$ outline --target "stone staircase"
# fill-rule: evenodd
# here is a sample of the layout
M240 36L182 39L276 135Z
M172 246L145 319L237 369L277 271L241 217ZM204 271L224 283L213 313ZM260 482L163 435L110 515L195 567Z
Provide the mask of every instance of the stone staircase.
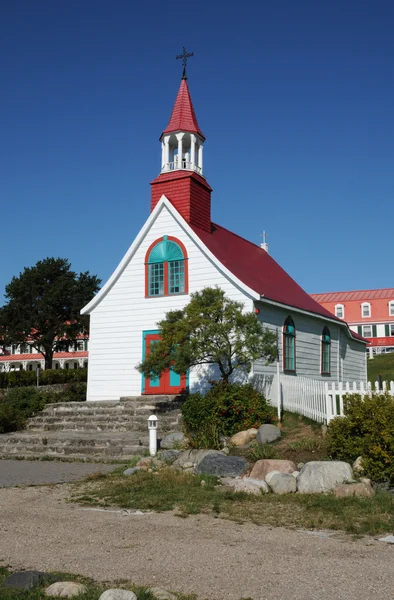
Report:
M182 396L143 396L124 398L116 402L83 402L50 404L38 415L30 419L24 431L0 435L0 458L53 458L82 460L92 462L128 461L137 454L142 455L147 452L149 443L147 421L149 415L154 414L158 417L158 439L163 438L169 433L181 430L181 416L180 409L183 402Z

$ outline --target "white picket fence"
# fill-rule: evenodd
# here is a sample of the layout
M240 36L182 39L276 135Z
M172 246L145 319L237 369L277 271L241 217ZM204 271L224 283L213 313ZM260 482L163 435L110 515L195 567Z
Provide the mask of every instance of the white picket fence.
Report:
M350 393L357 393L364 396L372 392L379 393L388 393L394 397L394 382L383 382L381 390L378 381L374 384L361 382L344 383L340 382L329 382L278 373L267 375L257 375L253 378L254 386L270 400L271 404L277 407L279 416L285 410L299 414L318 422L327 423L336 416L343 416L343 398Z

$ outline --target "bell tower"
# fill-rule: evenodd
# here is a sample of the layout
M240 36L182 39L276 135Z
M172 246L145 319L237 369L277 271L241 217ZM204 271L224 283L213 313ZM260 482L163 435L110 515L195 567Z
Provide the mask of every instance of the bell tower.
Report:
M163 194L167 197L188 223L207 231L211 232L210 198L212 190L203 175L203 147L205 138L199 126L191 98L187 82L186 68L187 58L194 55L184 48L183 53L176 58L183 58L183 73L181 82L169 122L160 138L162 153L160 174L152 183L151 212Z

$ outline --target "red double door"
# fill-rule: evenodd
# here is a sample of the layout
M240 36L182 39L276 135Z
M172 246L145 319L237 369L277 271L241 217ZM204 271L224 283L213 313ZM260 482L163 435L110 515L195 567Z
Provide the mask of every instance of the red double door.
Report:
M143 376L142 391L143 394L152 394L156 395L165 394L178 394L187 390L188 382L188 378L187 374L179 375L170 368L170 369L164 372L158 377L151 376L147 377ZM147 331L143 333L143 359L149 354L152 347L156 343L161 339L157 332L151 331Z

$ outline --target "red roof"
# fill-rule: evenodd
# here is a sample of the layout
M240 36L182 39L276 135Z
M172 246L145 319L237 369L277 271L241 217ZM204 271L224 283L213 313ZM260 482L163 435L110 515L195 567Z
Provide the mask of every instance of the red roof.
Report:
M211 234L193 226L192 227L196 234L221 263L225 266L241 281L264 298L322 316L340 322L344 322L323 307L301 288L265 250L245 239L216 224L212 223ZM365 341L363 337L354 332L349 330L354 338Z
M368 338L369 346L378 347L384 347L388 346L390 347L394 347L394 337L381 337L379 338Z
M205 141L205 137L201 131L197 119L191 98L187 82L185 79L182 79L178 93L167 128L164 130L162 135L178 131L184 131L199 134Z
M0 355L0 362L7 361L16 361L33 360L40 361L45 359L41 354L28 353L26 354ZM77 351L75 352L55 352L53 356L53 360L62 359L69 359L69 360L88 357L88 351Z
M368 301L376 299L394 299L394 288L382 288L384 289L366 290L362 290L339 292L333 292L314 294L311 295L317 302L337 302L354 300L363 301L363 300Z

